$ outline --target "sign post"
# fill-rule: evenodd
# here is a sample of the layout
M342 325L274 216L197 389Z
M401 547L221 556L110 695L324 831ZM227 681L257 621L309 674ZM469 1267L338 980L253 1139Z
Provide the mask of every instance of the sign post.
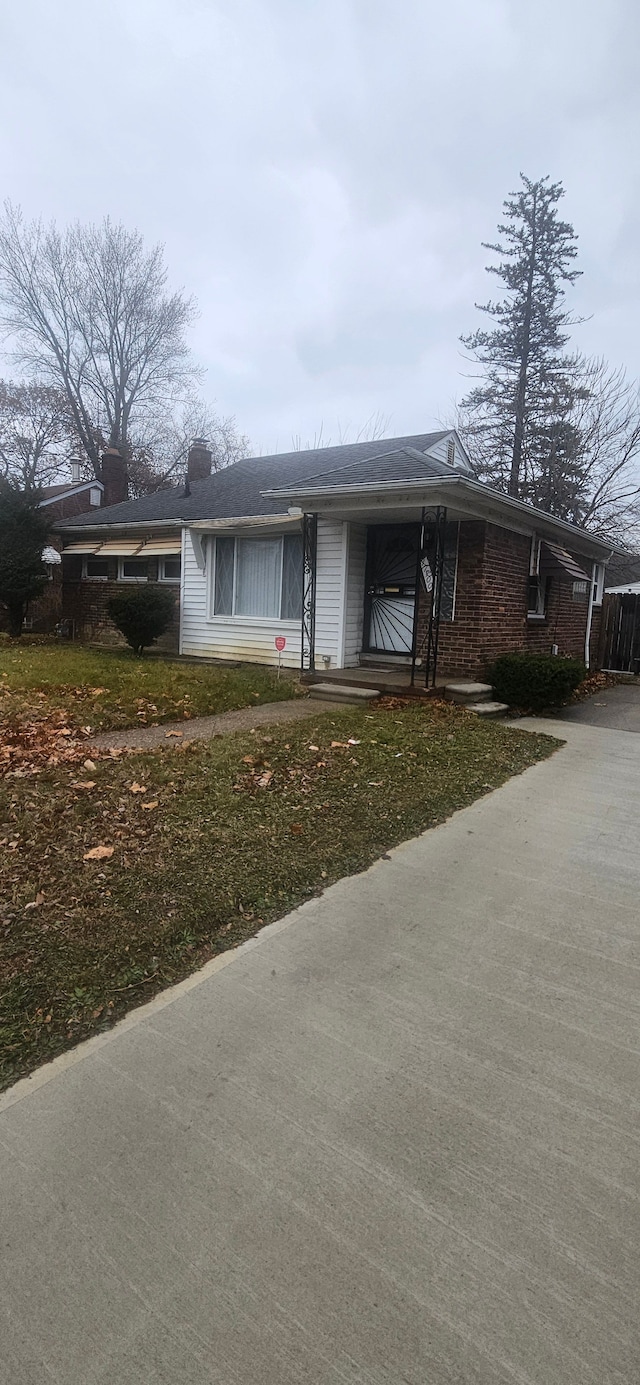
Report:
M283 636L277 636L275 639L275 646L278 652L278 670L277 674L278 680L280 679L281 667L281 655L286 646L286 638Z

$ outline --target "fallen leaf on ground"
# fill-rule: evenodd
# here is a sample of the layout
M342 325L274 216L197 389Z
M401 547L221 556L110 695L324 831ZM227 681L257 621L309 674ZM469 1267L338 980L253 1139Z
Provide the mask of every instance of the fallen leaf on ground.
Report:
M349 738L348 743L350 745L357 745L361 743L359 739L355 738L351 737L353 738Z
M139 784L136 780L129 787L129 791L133 794L143 794L147 792L147 786Z
M183 731L170 730L165 732L165 736L168 738L172 737L179 738L183 737Z
M319 751L320 747L316 745L312 744L310 744L307 748L311 751L315 751L315 752Z
M84 853L83 860L105 860L111 858L114 852L114 847L100 845Z
M89 790L95 787L96 781L90 780L85 781L72 781L71 788L78 790Z
M259 776L256 781L259 787L266 788L270 782L273 777L273 771L267 771Z
M95 772L96 768L96 764L90 759L88 759L83 762L83 768L90 772Z
M302 824L297 823L293 823L290 827L291 833L295 835L300 835L303 830Z
M336 741L331 741L331 748L347 748L348 743L344 742Z
M141 808L144 810L152 810L158 807L158 799L153 801L146 801L141 804Z

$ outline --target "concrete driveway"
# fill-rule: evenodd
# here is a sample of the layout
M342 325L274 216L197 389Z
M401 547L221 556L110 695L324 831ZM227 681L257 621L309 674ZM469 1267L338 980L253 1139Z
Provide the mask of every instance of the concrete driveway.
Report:
M632 684L621 684L606 689L582 702L564 709L559 716L559 720L579 723L585 725L632 732L640 732L640 680Z
M0 1104L0 1380L3 1385L205 1385L508 1385L635 1385L640 1376L638 1259L640 939L640 738L621 732L544 722L569 740L555 756L359 876L343 882L191 982L10 1092Z

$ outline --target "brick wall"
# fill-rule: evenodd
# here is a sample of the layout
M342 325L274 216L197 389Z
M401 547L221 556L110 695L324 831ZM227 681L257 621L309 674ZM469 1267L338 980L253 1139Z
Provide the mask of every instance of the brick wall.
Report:
M117 581L118 558L109 558L109 580L82 580L82 558L76 554L63 558L63 597L62 610L63 618L74 622L75 637L84 641L105 645L124 647L126 643L123 637L110 620L107 613L107 606L110 597L131 584ZM167 632L152 647L174 653L179 649L179 583L169 586L175 594L175 612ZM157 580L157 559L148 559L149 582Z
M542 567L541 576L551 578L547 613L544 619L532 620L527 616L530 538L484 522L463 521L460 525L454 622L441 622L439 640L438 675L446 677L480 677L499 654L521 648L550 654L553 643L558 645L560 654L583 658L588 608L588 594L576 600L573 593L573 579L556 566ZM590 643L592 667L597 665L600 624L600 608L594 608ZM420 612L419 647L424 648L428 613L428 599L424 593ZM580 566L590 573L591 565L578 555L573 555Z

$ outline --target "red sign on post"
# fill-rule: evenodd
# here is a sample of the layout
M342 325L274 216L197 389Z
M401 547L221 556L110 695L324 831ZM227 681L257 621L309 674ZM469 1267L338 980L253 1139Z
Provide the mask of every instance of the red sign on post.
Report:
M275 639L275 646L278 652L282 652L285 648L286 644L286 638L283 636L276 636Z

